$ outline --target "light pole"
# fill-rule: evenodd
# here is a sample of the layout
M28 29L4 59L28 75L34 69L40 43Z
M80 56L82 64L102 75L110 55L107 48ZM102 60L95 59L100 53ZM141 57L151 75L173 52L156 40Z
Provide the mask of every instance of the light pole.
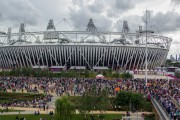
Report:
M147 21L148 17L147 19L148 15L148 11L146 9L146 18L145 22L146 26L146 42L145 55L146 53L145 62L145 84L147 87L147 23L148 25Z
M148 54L148 50L147 43L148 45L147 39L148 41L147 34L150 33L154 33L154 31L148 30L147 29L148 25L147 27L148 23L148 19L150 19L150 15L149 17L150 11L146 10L145 15L145 20L144 18L145 26L145 31L139 32L141 33L145 33L146 34L145 37L146 37L145 42L145 84L147 87L147 68L148 64L147 60Z

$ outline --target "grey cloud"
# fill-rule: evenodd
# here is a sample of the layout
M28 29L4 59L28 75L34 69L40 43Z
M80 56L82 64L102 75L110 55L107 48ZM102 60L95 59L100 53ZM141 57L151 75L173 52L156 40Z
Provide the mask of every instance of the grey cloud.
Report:
M43 13L43 18L46 22L50 19L59 20L64 18L68 18L69 16L69 8L72 4L73 3L72 0L30 0L31 3Z
M107 2L110 7L107 12L107 16L110 17L116 18L116 17L120 16L120 13L124 13L126 10L126 12L131 9L135 8L136 4L135 1L131 0L115 0L113 1L109 1Z
M173 40L172 44L180 44L180 41L178 40Z
M155 30L153 31L166 32L170 32L180 30L180 14L174 11L169 11L165 13L159 12L155 14L152 15L153 11L151 11L151 16L150 21L148 27L149 28ZM136 16L127 16L122 18L122 20L127 20L131 31L133 31L133 32L137 30L138 29L138 25L143 25L144 27L144 23L143 20L144 16L140 16L134 15ZM156 27L151 27L154 26Z
M85 5L84 0L76 0L78 1L73 0L73 3L78 6L80 7L78 8L80 9L76 10L71 9L71 14L70 12L71 19L85 19L94 18L95 23L98 29L101 30L107 30L109 31L112 27L112 21L109 19L114 18L116 18L120 15L118 14L128 10L129 9L131 9L135 7L135 4L133 0L115 0L111 1L107 0L96 0L91 4L90 5L88 4ZM82 22L74 21L73 23L75 27L79 26L79 24L87 25L87 21L86 23ZM102 13L106 13L107 15L107 17L103 15L102 14Z
M108 17L112 17L114 18L119 16L120 14L118 13L122 13L128 10L135 8L136 3L134 2L136 1L130 0L111 0L113 1L109 0L95 0L93 3L89 4L87 3L92 0L87 1L83 0L73 0L74 7L75 6L79 6L79 9L82 10L83 10L83 7L86 7L90 11L94 13L100 14L102 13L106 13Z
M72 1L74 5L83 6L84 5L86 0L72 0Z
M105 7L108 3L107 4L107 0L97 0L93 1L93 3L92 0L72 0L73 3L76 7L76 5L79 6L80 10L82 7L88 7L86 8L93 12L98 12L99 13L103 12L103 11ZM92 2L91 5L90 2Z
M105 31L110 29L112 24L112 21L108 19L108 18L104 16L99 14L100 13L95 13L90 10L86 7L82 7L80 10L76 11L72 11L70 15L71 19L80 19L78 20L73 21L73 25L76 27L74 28L78 28L80 26L84 26L83 29L85 30L87 23L88 25L89 18L92 18L94 22L94 23L99 31Z
M180 4L180 0L171 0L171 2L176 4Z
M156 26L157 26L157 27L160 31L165 32L180 30L180 21L179 23L180 19L180 14L174 11L169 11L165 13L162 13L160 12L154 15L153 15L151 19L153 20L152 24Z
M103 3L98 2L98 3L90 5L88 7L92 12L96 12L99 13L103 12L103 10L105 6Z
M116 0L115 5L115 6L118 10L123 11L134 8L135 6L135 2L132 0Z
M0 21L3 22L7 22L9 21L11 23L16 23L23 22L30 25L36 25L39 21L40 16L40 12L27 0L1 0L0 7L1 20Z
M116 13L114 9L109 9L107 13L107 16L110 18L114 18L119 17L119 13L118 15L117 12Z

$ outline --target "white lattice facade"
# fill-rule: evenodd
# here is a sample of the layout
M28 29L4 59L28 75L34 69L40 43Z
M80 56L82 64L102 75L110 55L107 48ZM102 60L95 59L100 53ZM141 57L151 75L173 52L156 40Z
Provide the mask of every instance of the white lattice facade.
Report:
M114 68L120 67L124 69L139 69L144 68L145 62L145 47L135 46L113 45L106 45L100 44L102 45L82 44L77 45L69 44L65 44L61 45L39 45L17 46L6 46L0 47L0 67L5 68L11 68L15 66L21 67L26 66L34 66L38 65L47 66L88 66L86 67L91 68L94 66L108 66ZM161 65L165 62L168 51L167 49L149 47L148 50L148 69L152 69L156 66L160 66Z

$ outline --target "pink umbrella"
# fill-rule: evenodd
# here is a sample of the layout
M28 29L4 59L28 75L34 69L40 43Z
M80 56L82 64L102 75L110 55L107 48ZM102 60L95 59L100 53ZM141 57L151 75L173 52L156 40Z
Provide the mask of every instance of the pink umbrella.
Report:
M98 74L96 77L96 79L103 79L105 77L101 74Z

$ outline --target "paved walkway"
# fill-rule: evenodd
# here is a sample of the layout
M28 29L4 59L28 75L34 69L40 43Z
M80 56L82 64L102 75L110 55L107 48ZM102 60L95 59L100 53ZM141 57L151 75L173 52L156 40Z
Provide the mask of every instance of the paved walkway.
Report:
M161 75L148 75L147 77L150 79L167 79L167 76ZM141 74L134 74L134 76L133 74L134 78L138 78L142 79L145 78L145 75Z
M33 112L33 115L35 111L38 111L42 114L47 114L51 111L54 111L54 109L50 109L43 111L43 109L35 108L31 108L19 107L15 107L13 108L9 107L9 109L20 110L24 110L19 112L22 114L24 114L28 113L32 114ZM5 112L1 113L0 111L0 114L7 114L11 113L15 114L13 113L19 114L18 110L17 112ZM2 108L1 106L0 108Z
M57 96L55 96L53 97L52 98L51 102L48 103L49 108L51 109L55 109L55 103L58 98L61 98Z

